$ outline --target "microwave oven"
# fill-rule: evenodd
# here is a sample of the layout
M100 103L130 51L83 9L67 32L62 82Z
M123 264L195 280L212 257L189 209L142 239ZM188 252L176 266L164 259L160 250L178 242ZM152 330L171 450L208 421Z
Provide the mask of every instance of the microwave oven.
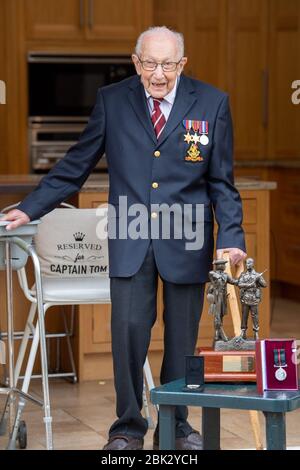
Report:
M81 55L56 55L32 53L28 57L29 110L29 116L50 117L88 117L95 102L97 88L117 82L134 74L135 68L129 56L109 56Z
M69 148L78 141L80 135L87 123L90 114L95 103L98 88L121 80L135 74L135 69L130 56L107 56L75 54L54 54L33 52L28 54L28 111L29 150L31 163L31 172L46 172L59 160L63 157ZM105 169L107 165L105 157L100 160L96 169Z

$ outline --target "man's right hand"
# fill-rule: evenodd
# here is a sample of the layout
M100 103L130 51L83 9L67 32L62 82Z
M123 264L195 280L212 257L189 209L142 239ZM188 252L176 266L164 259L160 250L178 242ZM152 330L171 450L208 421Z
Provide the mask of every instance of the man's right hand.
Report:
M27 214L17 209L12 209L14 210L11 210L0 219L0 221L12 221L6 226L6 230L10 230L15 229L20 226L26 224L30 222L30 219Z

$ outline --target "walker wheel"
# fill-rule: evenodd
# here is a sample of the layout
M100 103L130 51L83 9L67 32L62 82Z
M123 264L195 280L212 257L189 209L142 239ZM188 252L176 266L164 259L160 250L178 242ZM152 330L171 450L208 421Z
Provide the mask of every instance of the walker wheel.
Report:
M26 424L24 420L22 420L19 425L17 437L17 441L18 439L20 449L26 449L27 445L27 431Z

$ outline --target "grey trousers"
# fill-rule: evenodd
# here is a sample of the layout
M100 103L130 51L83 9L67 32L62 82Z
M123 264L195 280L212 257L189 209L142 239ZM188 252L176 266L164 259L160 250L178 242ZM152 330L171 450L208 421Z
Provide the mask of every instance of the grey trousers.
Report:
M116 411L118 418L111 427L109 432L110 436L118 434L125 434L141 438L147 433L147 421L142 417L143 368L150 341L151 329L156 319L156 308L158 273L151 243L146 257L139 271L133 276L126 278L111 278L111 290L112 312L111 324L113 361L116 396ZM198 333L198 328L203 306L204 284L175 284L163 280L164 317L164 353L160 376L161 384L183 377L185 373L185 356L194 354ZM176 407L176 434L178 438L189 434L192 428L187 422L187 407Z
M242 316L241 329L246 331L248 327L248 321L249 313L251 312L252 323L253 325L253 329L254 333L259 331L258 310L258 306L256 305L251 305L243 304L242 307Z

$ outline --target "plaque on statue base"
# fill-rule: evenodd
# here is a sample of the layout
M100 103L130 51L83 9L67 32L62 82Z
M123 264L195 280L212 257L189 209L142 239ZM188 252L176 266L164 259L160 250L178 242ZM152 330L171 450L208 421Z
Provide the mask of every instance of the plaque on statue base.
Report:
M205 382L256 382L255 351L248 351L242 350L238 351L234 350L230 351L217 351L211 348L199 348L199 355L204 356L204 365L205 363L204 374Z

